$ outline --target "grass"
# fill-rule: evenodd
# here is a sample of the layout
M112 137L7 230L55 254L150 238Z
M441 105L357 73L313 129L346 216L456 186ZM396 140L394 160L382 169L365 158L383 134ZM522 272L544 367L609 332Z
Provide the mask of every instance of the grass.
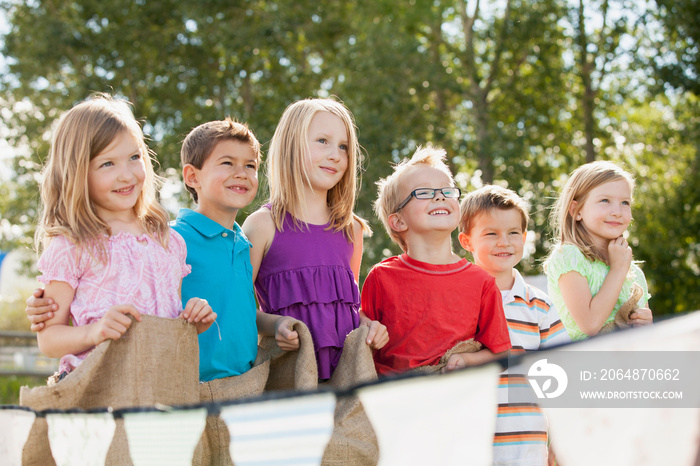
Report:
M5 405L15 405L19 404L19 397L20 387L25 386L33 387L38 386L42 386L46 384L46 377L24 376L0 376L0 404Z

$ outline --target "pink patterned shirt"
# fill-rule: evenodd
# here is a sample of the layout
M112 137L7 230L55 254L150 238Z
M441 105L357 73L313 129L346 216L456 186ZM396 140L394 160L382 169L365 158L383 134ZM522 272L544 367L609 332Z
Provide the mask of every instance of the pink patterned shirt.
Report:
M46 284L52 281L62 281L68 283L76 292L69 312L74 326L83 326L97 321L114 305L131 304L141 313L160 317L175 318L183 311L179 290L182 278L190 273L191 269L186 263L186 246L182 237L171 228L168 251L160 243L148 235L135 236L129 233L122 232L110 237L107 243L108 263L102 263L96 260L86 251L78 252L74 243L62 236L54 237L36 265L41 273L38 280ZM86 358L91 349L76 355L66 355L61 359L59 372L70 372Z

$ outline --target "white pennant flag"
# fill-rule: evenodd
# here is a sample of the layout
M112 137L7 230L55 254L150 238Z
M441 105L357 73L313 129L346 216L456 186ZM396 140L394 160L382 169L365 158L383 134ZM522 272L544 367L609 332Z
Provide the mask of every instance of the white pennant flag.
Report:
M191 465L194 452L205 428L207 412L206 408L186 410L176 410L168 412L160 412L154 411L127 413L123 415L125 429L129 445L129 450L134 466L157 465L171 466L184 465Z
M318 394L223 407L221 411L221 417L227 425L231 434L230 450L232 459L237 466L277 464L312 465L320 465L326 447L333 432L335 403L335 395L331 393Z
M377 436L379 444L379 466L398 465L490 465L492 461L493 440L497 407L496 397L500 368L496 363L478 368L462 370L451 373L418 377L373 385L360 389L358 394Z
M653 466L658 465L693 465L700 456L698 441L700 437L700 409L694 407L680 408L659 407L639 408L572 407L568 408L544 408L549 421L552 446L560 462L566 466L615 465ZM617 352L644 351L662 355L669 351L684 352L688 354L700 354L700 310L684 316L677 317L649 326L603 336L562 348L557 351L604 351ZM679 376L685 378L698 377L697 372L684 367ZM695 403L699 403L700 393L684 393L684 397L694 398ZM601 361L600 368L610 367L610 361Z
M116 425L112 413L92 413L91 414L81 413L47 414L48 436L52 454L57 466L101 466L105 464L106 457L113 438Z
M3 463L9 466L21 465L23 449L36 416L34 412L20 409L0 409L0 426L4 426L0 431L0 457Z

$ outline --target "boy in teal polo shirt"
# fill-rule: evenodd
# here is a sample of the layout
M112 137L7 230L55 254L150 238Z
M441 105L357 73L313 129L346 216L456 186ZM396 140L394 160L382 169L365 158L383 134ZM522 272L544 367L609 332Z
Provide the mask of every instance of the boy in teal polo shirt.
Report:
M251 245L235 220L238 210L248 205L256 196L258 185L257 173L261 158L259 142L247 126L226 118L225 120L208 122L193 129L186 138L181 149L181 160L185 185L197 204L196 210L182 209L171 227L184 238L187 246L187 262L192 268L192 272L183 279L181 293L183 304L194 296L206 299L218 315L214 325L199 335L200 359L200 381L207 381L242 374L251 368L256 358L258 335L274 335L280 348L287 351L299 349L298 334L290 329L292 318L266 314L256 309L249 250ZM40 331L44 326L44 321L52 317L56 304L43 298L43 290L37 290L27 301L26 312L32 325L32 331Z
M187 262L193 270L182 282L182 302L195 295L206 299L218 315L216 323L207 331L199 335L200 357L200 380L205 381L243 374L252 367L257 354L258 332L263 335L274 335L282 350L298 349L298 335L290 329L292 319L263 313L257 310L254 292L250 259L250 243L235 220L238 210L248 205L256 196L258 185L257 173L260 162L260 144L247 126L228 119L208 122L193 129L184 140L181 151L184 184L197 204L195 210L181 209L172 227L184 237L187 247Z
M256 309L250 259L250 243L235 220L238 210L248 205L255 197L258 186L257 172L260 161L260 144L248 127L228 118L224 120L205 123L193 129L186 138L181 149L181 160L185 185L197 204L196 210L182 209L171 227L183 237L187 246L187 262L192 268L192 272L183 279L181 293L183 303L196 296L207 300L218 316L215 324L199 335L200 381L207 381L242 374L251 368L256 358L258 335L274 335L280 348L287 351L299 349L298 333L290 330L292 318L266 314ZM26 312L32 325L32 331L40 331L56 309L54 302L43 298L43 290L39 289L27 301Z

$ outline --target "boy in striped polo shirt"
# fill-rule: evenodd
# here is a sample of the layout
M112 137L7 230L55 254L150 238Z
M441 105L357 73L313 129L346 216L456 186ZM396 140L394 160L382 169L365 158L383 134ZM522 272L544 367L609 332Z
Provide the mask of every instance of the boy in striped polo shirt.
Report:
M463 200L460 207L459 240L462 247L473 254L474 263L494 277L501 294L512 346L511 353L529 351L568 342L569 338L549 297L542 291L526 283L514 267L522 260L529 218L525 202L513 191L497 186L489 185L468 194ZM498 398L499 402L494 443L494 465L547 465L549 455L546 419L535 403L508 399L508 384L526 383L522 374L509 374L504 372L501 376Z

